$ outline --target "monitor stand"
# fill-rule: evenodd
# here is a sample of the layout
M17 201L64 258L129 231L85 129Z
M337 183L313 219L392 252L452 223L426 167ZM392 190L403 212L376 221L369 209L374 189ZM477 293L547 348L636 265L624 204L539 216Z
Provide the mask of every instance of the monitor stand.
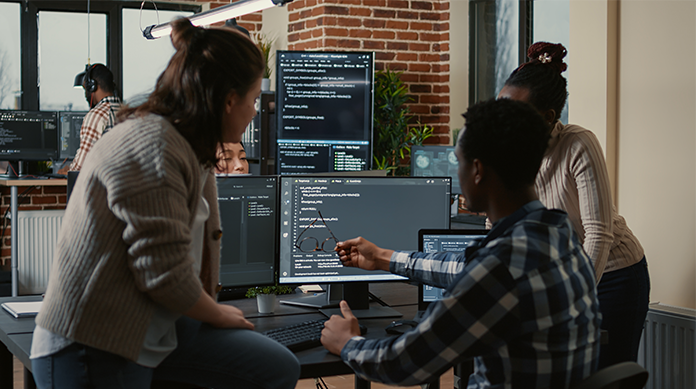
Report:
M281 301L282 304L293 305L314 308L318 308L321 313L328 317L341 314L338 304L342 299L347 301L353 313L358 319L381 318L398 318L404 316L392 308L384 306L369 306L369 284L366 282L351 282L339 284L329 284L328 291L319 295L290 300Z
M307 296L288 300L280 300L280 304L298 306L302 307L319 309L328 308L334 308L339 306L339 302L343 299L343 291L342 284L329 284L322 288L327 292L317 293L311 296Z

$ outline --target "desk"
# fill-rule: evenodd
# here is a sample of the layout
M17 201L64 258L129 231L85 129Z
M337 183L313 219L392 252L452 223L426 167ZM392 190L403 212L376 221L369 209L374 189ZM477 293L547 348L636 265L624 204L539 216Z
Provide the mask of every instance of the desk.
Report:
M29 187L32 186L67 186L67 179L0 179L0 186L11 187L11 218L12 222L11 233L11 260L12 296L18 296L18 256L17 251L18 241L16 221L18 218L18 187L23 186Z
M3 310L0 314L0 382L0 388L13 388L13 372L12 355L16 356L25 365L24 382L25 388L35 389L33 378L30 372L31 364L29 357L33 330L35 326L33 318L16 319ZM274 314L257 314L256 299L242 299L227 302L241 309L245 315L255 326L255 330L260 332L309 320L325 317L314 309L278 304ZM339 357L331 354L322 347L301 351L296 354L301 364L301 378L325 377L335 375L352 374L353 372ZM369 289L383 301L402 313L406 319L413 319L417 310L417 286L398 282L395 283L372 284ZM380 338L386 336L384 329L394 319L367 319L360 322L368 328L365 338ZM17 297L0 298L0 303L8 301L36 301L42 299L38 296L21 296ZM370 383L356 378L355 389L370 388ZM302 294L278 296L278 300L302 297ZM439 388L439 383L433 383L430 387L434 389Z

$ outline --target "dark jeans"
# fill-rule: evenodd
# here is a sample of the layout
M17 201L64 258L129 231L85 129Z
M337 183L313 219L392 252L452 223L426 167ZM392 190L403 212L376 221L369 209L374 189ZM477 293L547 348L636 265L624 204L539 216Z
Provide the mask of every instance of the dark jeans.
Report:
M600 345L599 369L626 361L636 361L640 341L648 309L650 286L650 282L647 264L645 257L640 262L623 269L604 273L597 288L602 317L601 328L608 331L608 344Z
M50 356L32 360L33 373L38 387L42 389L148 389L152 379L188 383L211 388L293 389L300 374L299 360L287 348L254 331L235 329L218 329L183 316L176 323L178 346L156 369L144 367L117 355L76 343Z

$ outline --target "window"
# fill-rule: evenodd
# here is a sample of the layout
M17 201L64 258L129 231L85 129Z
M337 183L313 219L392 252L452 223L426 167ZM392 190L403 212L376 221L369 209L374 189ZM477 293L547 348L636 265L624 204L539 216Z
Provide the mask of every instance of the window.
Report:
M568 0L534 0L533 17L533 41L545 41L555 43L561 43L571 52L569 44L569 19L570 15L569 10L570 5ZM559 119L564 123L568 123L568 100ZM570 54L564 59L570 66L562 75L568 80L571 69L569 60Z
M88 60L91 64L98 63L107 64L107 16L103 14L89 13L89 35L88 31L88 17L86 13L40 11L38 15L38 73L40 110L47 111L83 111L88 110L89 106L85 99L84 90L80 88L74 88L73 83L76 75L84 70ZM87 49L88 41L91 47Z
M20 84L21 74L20 57L21 59L20 42L20 3L0 3L0 41L0 109L19 109L21 88Z
M142 16L139 9L123 9L123 96L126 102L136 104L143 99L145 95L152 91L156 80L167 65L174 51L170 38L166 37L154 40L146 40L141 31L147 26L165 23L182 16L190 16L194 12L142 10Z
M83 111L89 108L82 90L73 88L75 76L84 70L88 61L87 44L87 2L83 0L0 0L0 109L43 110L64 110ZM179 15L190 15L201 10L200 5L169 2L137 2L130 0L112 0L108 1L91 1L90 6L89 63L104 63L113 73L117 91L131 95L149 90L173 53L169 38L147 42L140 32L140 6L144 7L142 25L157 24L157 16L164 23ZM146 9L156 7L159 11Z
M520 42L525 41L526 37L520 34L520 26L525 27L525 23L520 23L520 20L526 20L526 2L514 0L470 0L470 7L470 102L476 102L495 97L509 75L520 63L520 53L524 52L524 48L520 48Z

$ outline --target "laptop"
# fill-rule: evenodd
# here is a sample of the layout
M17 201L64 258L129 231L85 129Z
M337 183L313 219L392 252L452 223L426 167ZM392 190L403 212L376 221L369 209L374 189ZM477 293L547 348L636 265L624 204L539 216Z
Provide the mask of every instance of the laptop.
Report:
M453 252L463 252L470 245L476 241L483 239L489 230L481 229L421 229L419 232L419 251L425 253L440 252L444 251ZM430 304L437 301L443 297L444 289L439 288L427 285L419 284L418 311L414 320L420 321L428 308Z

